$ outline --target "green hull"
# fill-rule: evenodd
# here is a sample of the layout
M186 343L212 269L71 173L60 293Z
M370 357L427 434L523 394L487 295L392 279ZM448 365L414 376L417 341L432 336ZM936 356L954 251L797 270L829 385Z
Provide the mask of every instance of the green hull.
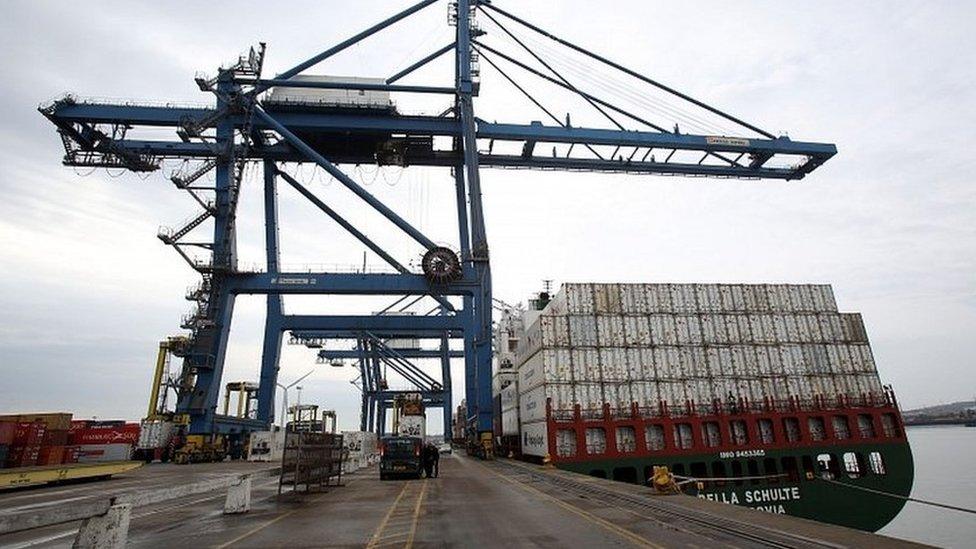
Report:
M750 507L769 512L786 514L873 532L885 526L900 512L905 503L904 499L871 493L856 487L905 496L910 495L914 474L913 460L909 445L904 442L885 444L865 444L837 445L780 450L763 450L740 457L728 457L717 453L674 456L621 458L555 463L559 468L584 474L630 481L649 476L650 466L665 465L673 471L690 471L693 465L710 467L720 461L728 472L732 469L732 462L738 461L743 471L748 470L748 461L774 460L779 464L783 458L795 457L798 462L805 456L816 462L818 454L831 454L839 458L848 452L856 452L864 456L876 451L883 457L884 475L875 474L866 466L867 473L857 478L850 478L843 470L844 464L840 463L841 470L832 483L818 478L808 479L801 469L798 480L780 479L774 482L763 480L743 480L726 482L722 485L705 485L700 490L695 482L684 485L684 493L716 501ZM855 486L849 488L838 483Z

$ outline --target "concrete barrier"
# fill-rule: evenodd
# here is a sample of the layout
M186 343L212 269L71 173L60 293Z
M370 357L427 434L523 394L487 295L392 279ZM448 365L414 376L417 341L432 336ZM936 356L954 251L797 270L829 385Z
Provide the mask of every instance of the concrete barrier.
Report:
M0 514L0 535L83 520L75 539L74 548L110 548L125 547L131 511L134 508L199 494L227 490L224 506L224 513L234 514L247 512L250 508L252 482L257 479L270 478L280 475L281 468L270 468L259 472L231 475L184 485L149 491L119 494L90 501L56 506L48 510Z

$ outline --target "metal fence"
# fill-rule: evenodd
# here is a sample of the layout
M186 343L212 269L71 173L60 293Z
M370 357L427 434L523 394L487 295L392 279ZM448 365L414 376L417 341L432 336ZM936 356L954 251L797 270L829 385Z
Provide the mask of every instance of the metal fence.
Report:
M341 484L343 445L343 436L339 434L315 432L286 432L278 492L280 494L284 485L291 485L294 492L299 490L300 485L306 493L312 488L320 489L331 484L334 477L336 486Z

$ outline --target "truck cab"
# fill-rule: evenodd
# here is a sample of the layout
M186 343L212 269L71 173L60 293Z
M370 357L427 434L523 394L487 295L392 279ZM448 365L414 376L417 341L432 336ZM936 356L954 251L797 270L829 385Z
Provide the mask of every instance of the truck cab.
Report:
M405 436L387 436L381 438L379 443L380 463L380 480L386 480L395 476L407 476L420 479L423 468L423 440L417 437Z

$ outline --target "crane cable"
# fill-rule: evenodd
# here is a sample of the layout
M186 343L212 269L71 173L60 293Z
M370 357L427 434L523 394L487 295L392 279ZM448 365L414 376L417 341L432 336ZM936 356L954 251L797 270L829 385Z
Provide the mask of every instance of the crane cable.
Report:
M936 507L948 509L971 514L976 514L976 509L967 508L906 496L901 495L865 487L859 486L821 477L817 478L830 484L842 486L888 497Z
M735 134L727 127L708 120L677 105L654 96L642 94L621 80L595 67L589 66L584 69L580 67L579 61L560 52L529 36L522 36L522 39L546 53L553 62L587 82L631 103L644 107L666 117L673 117L686 125L696 127L704 133L716 132L726 134Z

